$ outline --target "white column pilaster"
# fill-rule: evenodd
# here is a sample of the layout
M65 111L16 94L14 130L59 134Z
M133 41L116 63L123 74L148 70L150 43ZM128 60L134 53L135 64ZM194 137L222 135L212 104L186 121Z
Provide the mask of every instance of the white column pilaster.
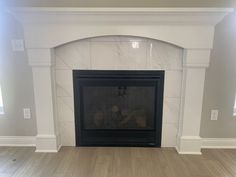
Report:
M202 109L203 95L204 91L205 71L209 64L210 54L210 50L192 49L185 50L184 60L183 79L182 83L181 106L180 119L179 124L179 128L177 140L177 152L184 154L201 154L201 145L202 143L200 135L200 128Z
M28 49L29 64L32 66L33 76L34 91L34 95L36 110L37 133L36 140L36 152L58 152L60 145L60 140L59 135L57 132L57 126L55 106L54 102L55 102L55 88L54 76L52 67L53 63L53 53L51 49Z

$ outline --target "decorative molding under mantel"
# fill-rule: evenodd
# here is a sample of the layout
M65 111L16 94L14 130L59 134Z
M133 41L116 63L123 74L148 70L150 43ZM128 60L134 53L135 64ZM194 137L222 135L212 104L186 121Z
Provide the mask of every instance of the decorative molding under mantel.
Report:
M124 24L125 23L130 24L131 21L133 25L134 24L151 24L178 25L215 25L224 18L223 17L234 10L230 8L61 8L29 7L23 8L11 8L7 10L16 16L15 17L24 23L50 23L54 22L69 23L76 23L96 24L100 23L113 24L119 25L120 23Z

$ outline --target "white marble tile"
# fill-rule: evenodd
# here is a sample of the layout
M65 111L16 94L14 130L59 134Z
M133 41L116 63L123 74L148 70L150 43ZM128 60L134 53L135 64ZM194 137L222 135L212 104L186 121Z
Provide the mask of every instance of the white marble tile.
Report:
M72 69L62 60L64 59L62 59L56 55L56 60L55 61L56 65L55 63L55 69L65 69L67 70Z
M165 71L165 79L164 92L164 96L167 97L180 97L181 95L182 79L182 71L176 71L178 70L173 71L167 70L169 71Z
M177 124L165 124L164 122L162 129L162 147L174 147L176 146L177 130Z
M72 70L56 70L55 75L56 73L56 83L60 85L72 83L73 81Z
M151 65L152 69L174 70L182 70L183 51L184 50L176 46L170 44L155 40L149 40L147 45L148 47L148 55Z
M70 96L70 93L65 90L64 88L57 84L56 85L56 95L59 97L63 97Z
M166 70L165 75L164 103L163 116L162 147L172 147L176 145L176 138L178 121L182 77L182 49L162 42L144 38L121 36L104 36L106 37L101 37L83 40L61 46L56 49L56 81L58 104L58 112L63 145L75 145L74 115L73 94L72 69L93 69L98 70L100 69L109 70Z
M61 134L61 141L63 146L75 146L75 129L74 122L64 121L60 121L59 123L59 127Z
M165 98L164 97L163 113L163 122L166 123L172 123L177 124L179 120L180 104L180 98L167 98L169 97Z
M56 84L57 90L56 88L57 94L57 96L73 96L73 81L72 70L56 70L55 75L56 73Z
M99 69L103 70L107 70L118 69L116 68L119 56L119 50L118 46L116 42L91 42L91 65L92 65L91 69L99 70Z
M147 56L146 42L141 42L135 41L133 42L121 42L118 44L119 60L117 63L117 69L129 70L130 69L143 70L147 68L147 61L146 54Z
M63 97L72 96L73 98L73 83L68 83L66 84L56 84L56 92L57 96L65 96Z
M71 97L58 97L57 100L58 115L59 121L74 121L74 113L73 102L73 98Z
M79 41L58 47L56 50L55 55L56 53L56 68L61 68L63 63L67 68L74 69L86 69L90 68L91 61L90 60L90 42L88 41L85 42L84 39L81 43L81 41Z
M74 111L74 98L72 97L62 97L63 102L73 111Z

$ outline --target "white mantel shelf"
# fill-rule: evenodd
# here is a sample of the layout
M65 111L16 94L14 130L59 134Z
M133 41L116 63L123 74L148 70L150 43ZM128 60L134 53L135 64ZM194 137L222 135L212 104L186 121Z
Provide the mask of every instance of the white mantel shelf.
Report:
M24 28L25 44L28 53L29 63L32 67L33 73L35 103L36 107L36 115L38 135L36 137L36 150L40 152L57 152L61 144L60 139L60 131L57 126L57 115L55 109L57 102L55 95L56 90L53 65L55 60L54 55L54 49L59 46L65 44L75 41L92 37L115 35L120 35L144 37L166 42L173 44L182 48L184 52L183 62L180 114L180 119L178 125L178 131L176 147L179 153L190 154L201 154L202 139L199 135L202 109L205 75L205 70L209 66L211 50L213 46L215 25L221 21L226 15L233 11L233 9L227 8L17 8L13 9L8 9L22 24Z
M8 9L17 12L24 12L35 13L42 12L61 13L66 13L70 14L75 13L75 14L82 13L93 13L98 14L117 13L136 13L134 12L141 13L145 13L149 14L158 13L194 13L192 12L199 13L215 13L224 12L222 13L228 12L232 12L234 8L82 8L62 7L64 8L58 7L21 7L17 8L12 8Z
M16 18L21 19L22 22L28 23L47 22L51 22L54 20L62 22L83 22L90 23L103 22L111 22L116 23L120 21L124 22L135 23L139 22L144 23L154 23L175 25L178 24L193 24L197 25L204 24L209 24L214 25L221 21L224 16L234 10L230 8L62 8L28 7L24 8L13 8L8 10L12 13L16 14ZM83 18L75 18L79 16L83 16ZM48 17L43 20L42 22L42 17Z

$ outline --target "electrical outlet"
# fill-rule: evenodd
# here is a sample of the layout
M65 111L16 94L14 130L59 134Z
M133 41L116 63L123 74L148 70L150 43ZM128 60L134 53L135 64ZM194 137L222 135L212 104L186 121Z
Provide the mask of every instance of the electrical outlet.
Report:
M25 108L23 109L24 119L31 119L31 113L30 108Z
M24 40L22 39L13 39L11 40L12 46L12 50L15 51L24 51Z
M219 110L211 110L211 120L218 120L218 116Z

